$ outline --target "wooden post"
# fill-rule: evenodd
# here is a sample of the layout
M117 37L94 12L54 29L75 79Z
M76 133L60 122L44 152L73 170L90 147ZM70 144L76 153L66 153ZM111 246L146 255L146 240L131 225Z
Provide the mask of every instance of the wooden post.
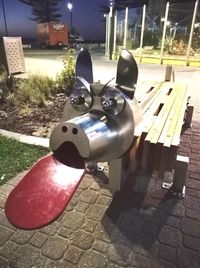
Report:
M185 125L186 127L190 127L191 126L192 118L193 114L194 106L188 105L187 107L185 119Z
M165 82L167 82L171 81L172 73L172 67L173 66L169 65L166 67L165 78Z
M172 188L174 192L179 194L183 194L184 187L185 183L187 170L189 162L189 157L188 157L177 155L175 166L175 171L174 175Z

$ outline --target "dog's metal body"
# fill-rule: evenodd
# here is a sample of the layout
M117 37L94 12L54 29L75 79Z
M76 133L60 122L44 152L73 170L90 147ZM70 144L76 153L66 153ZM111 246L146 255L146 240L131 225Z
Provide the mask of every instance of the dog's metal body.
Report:
M109 182L112 192L119 191L123 183L125 171L124 160L128 156L133 144L135 126L141 121L142 115L140 108L134 96L135 87L137 80L138 72L137 65L131 54L125 50L122 53L118 62L116 84L113 86L107 85L103 85L99 83L93 83L91 58L87 50L82 50L79 55L76 66L76 82L71 95L65 105L63 117L60 123L53 129L50 139L50 148L59 159L64 159L65 155L59 156L62 147L62 154L69 153L69 148L75 147L78 151L80 155L85 161L94 162L108 162L110 170L109 175Z

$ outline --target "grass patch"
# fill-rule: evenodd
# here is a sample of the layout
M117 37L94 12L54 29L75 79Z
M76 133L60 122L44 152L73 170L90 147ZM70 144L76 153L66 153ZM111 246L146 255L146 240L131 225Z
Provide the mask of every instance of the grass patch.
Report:
M12 139L9 139L0 135L0 185L1 185L5 184L8 180L17 175L18 173L23 171L32 166L35 161L49 152L48 149L42 147L20 143Z

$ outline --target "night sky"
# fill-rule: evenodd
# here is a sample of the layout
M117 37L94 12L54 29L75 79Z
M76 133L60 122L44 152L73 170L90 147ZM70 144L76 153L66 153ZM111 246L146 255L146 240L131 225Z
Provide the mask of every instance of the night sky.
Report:
M83 35L85 39L100 40L105 39L105 23L100 20L103 19L103 14L99 12L100 4L107 4L109 0L73 0L73 24L81 35ZM28 19L31 17L31 7L23 4L17 0L4 0L5 9L9 36L21 36L25 38L36 38L36 23ZM59 5L62 16L62 22L67 22L70 28L70 16L69 11L67 8L67 0L62 0ZM0 2L0 35L2 36L5 32L2 8L1 1Z

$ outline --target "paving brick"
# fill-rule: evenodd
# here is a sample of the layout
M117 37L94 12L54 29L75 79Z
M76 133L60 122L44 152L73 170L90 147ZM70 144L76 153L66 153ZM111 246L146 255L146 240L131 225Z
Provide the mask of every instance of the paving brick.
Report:
M97 222L89 219L86 219L83 225L82 224L82 229L83 229L88 232L92 232L90 233L94 232L95 228L97 224Z
M174 264L168 261L161 259L160 262L160 266L159 264L158 268L177 268L176 264ZM153 265L152 268L155 268Z
M15 251L19 249L19 245L17 245L17 244L13 242L8 240L0 249L0 255L3 257L7 259L11 258L11 257Z
M0 239L1 237L0 242L0 246L3 246L5 242L6 243L14 233L13 231L2 226L0 226Z
M198 198L190 196L185 196L184 203L184 204L186 208L190 208L192 209L199 210L200 212L200 203Z
M76 211L78 212L85 213L87 210L89 206L89 204L81 202L77 202L79 203L76 205Z
M160 247L159 256L164 259L166 259L166 260L171 262L175 262L176 258L176 248L170 247L171 246L161 245Z
M10 223L7 218L5 214L5 213L4 209L0 214L0 225L4 226L5 227L14 231L18 229L17 228L10 224Z
M31 238L34 235L35 231L25 231L19 230L21 231L17 231L12 237L11 240L17 243L18 244L22 245L27 243Z
M98 204L106 206L110 206L108 205L110 204L112 200L111 197L103 195L100 195L97 201L97 205Z
M106 230L105 231L104 225L103 227L101 223L100 223L98 224L97 225L94 231L94 238L107 242L111 242L111 240L110 236Z
M187 208L186 211L186 216L195 220L196 220L200 221L200 215L199 211L191 209L192 208Z
M79 262L79 263L78 267L81 268L103 268L107 266L107 258L102 254L93 250L88 250L90 251L86 251L82 256Z
M191 149L191 153L199 154L197 153L199 153L199 149L195 148L191 148L190 151Z
M161 208L170 215L178 217L181 217L185 215L185 208L183 204L181 202L174 198L175 199L171 198L173 199L169 199L161 205Z
M159 241L164 244L174 247L178 247L179 243L180 245L181 238L181 234L178 229L170 226L164 226L161 231L159 235Z
M55 237L50 237L44 244L41 249L41 253L45 256L50 258L54 260L60 259L63 255L65 251L69 245L69 242L67 240L57 236L53 236Z
M196 189L200 190L200 181L199 181L195 179L189 179L189 177L186 181L185 185L190 188L195 189Z
M84 231L83 230L79 230L75 232L72 235L71 239L71 243L75 246L81 249L86 250L90 248L91 248L92 244L94 239L92 234Z
M86 175L83 179L79 185L79 187L77 188L84 190L88 189L92 182L92 180L91 176Z
M105 185L104 187L100 189L100 193L103 195L105 195L112 198L113 196L110 190L111 189L105 188Z
M40 232L49 236L52 236L56 234L59 226L59 223L56 221L40 229L39 232Z
M75 264L70 263L62 259L63 260L53 261L49 261L46 267L47 268L77 268L77 265Z
M93 181L90 187L91 190L98 191L101 189L101 185L95 181Z
M90 204L94 204L96 201L99 195L98 192L88 189L84 191L80 194L79 198L80 200L80 201Z
M174 227L179 228L180 224L180 217L173 216L169 216L166 221L166 224Z
M73 195L73 197L70 201L67 207L66 208L67 211L70 211L75 208L78 203L79 199L78 201L78 198L75 198Z
M191 250L184 248L179 248L177 251L177 261L176 259L177 267L180 268L191 268L189 267L194 268L199 268L200 264L200 256L199 252Z
M200 199L200 189L196 190L197 189L192 189L188 188L187 190L186 188L186 195L195 197Z
M96 239L95 239L93 243L92 248L93 249L100 252L105 253L107 250L109 244L103 241Z
M41 248L41 247L47 239L47 236L44 234L37 232L36 232L33 236L30 241L30 245L31 244L36 247Z
M70 262L70 263L77 264L77 263L81 257L84 252L85 251L83 251L76 247L70 246L69 246L64 255L64 259Z
M83 190L78 188L75 192L73 196L73 197L78 198L83 191Z
M0 257L0 267L3 268L8 268L8 262L4 259Z
M40 258L40 253L39 249L36 248L28 244L20 246L18 250L14 251L14 252L9 262L11 261L13 265L13 266L10 267L14 267L15 264L19 263L19 266L15 266L18 267L29 267L34 266L36 261Z
M200 176L198 173L188 172L188 177L193 179L197 179L198 180Z
M64 238L70 239L73 233L73 230L63 227L61 227L60 229L59 227L58 234L58 235Z
M190 163L193 165L198 165L199 164L199 160L195 159L194 159L190 157Z
M108 259L117 264L120 265L124 266L129 264L133 263L133 255L132 251L127 245L120 243L109 244L107 251L107 255Z
M183 243L186 248L187 246L187 248L196 250L200 251L200 238L191 237L191 236L184 235Z
M75 211L71 211L67 213L66 214L60 222L63 227L66 227L73 230L76 230L81 227L83 223L85 220L85 215L81 213L79 213Z
M183 218L181 221L181 230L182 230L184 234L190 235L200 238L200 222L192 219L187 218Z
M199 165L195 164L197 165L191 164L189 164L188 169L189 172L200 173L200 170Z
M107 208L107 207L100 205L95 204L95 205L89 207L86 213L86 216L90 219L97 221L101 221Z

